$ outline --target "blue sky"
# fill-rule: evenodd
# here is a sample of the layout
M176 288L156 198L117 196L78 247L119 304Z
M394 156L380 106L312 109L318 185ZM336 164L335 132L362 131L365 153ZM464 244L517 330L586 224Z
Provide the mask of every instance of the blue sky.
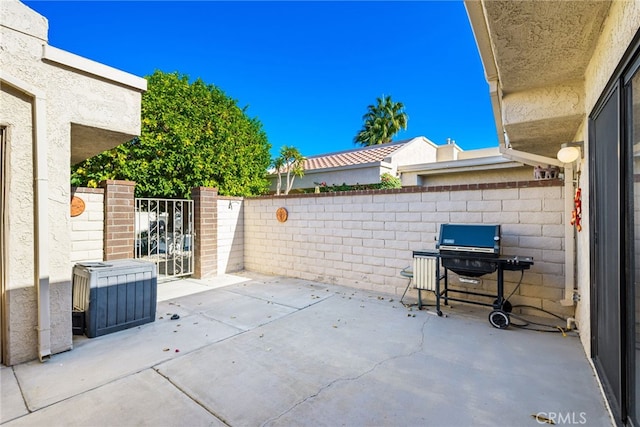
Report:
M293 2L149 1L23 1L49 20L49 44L142 77L157 71L178 72L220 87L242 107L248 106L247 113L261 121L272 145L272 156L284 145L295 146L306 156L356 148L352 140L362 125L362 117L379 96L391 95L394 101L402 102L409 117L408 128L396 136L395 140L423 135L439 145L451 137L465 150L497 146L497 137L491 109L488 89L479 55L462 1Z

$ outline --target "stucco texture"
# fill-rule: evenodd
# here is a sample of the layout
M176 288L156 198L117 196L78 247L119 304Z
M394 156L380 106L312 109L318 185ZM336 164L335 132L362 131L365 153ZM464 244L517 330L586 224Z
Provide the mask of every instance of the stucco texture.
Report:
M591 180L588 164L589 143L588 125L587 120L603 92L612 75L620 63L624 54L631 43L640 25L640 3L636 1L613 1L607 17L604 22L594 51L586 68L585 77L585 105L586 115L578 130L574 140L581 140L585 142L585 157L582 162L578 186L582 187L582 206L590 206L590 195L588 189ZM587 354L591 353L590 290L590 236L588 231L590 227L590 218L588 209L583 209L582 222L583 231L577 234L576 244L577 278L578 291L580 298L576 308L576 317L581 331L580 338Z
M46 229L41 231L45 249L40 256L45 271L40 273L50 284L51 352L64 351L72 347L71 320L71 283L70 162L72 146L72 124L99 129L112 129L129 136L139 132L141 92L74 68L88 59L78 57L67 66L43 59L43 47L46 43L47 20L21 3L13 0L2 0L0 6L3 24L0 28L0 65L2 81L0 92L0 123L8 128L6 153L9 159L4 185L8 195L8 231L5 243L9 255L7 260L3 299L7 322L2 324L3 364L15 364L37 357L37 336L34 330L38 322L35 272L37 240L35 222L37 215L46 215ZM40 154L46 158L46 169L37 176L34 167L34 135L39 135L38 145ZM40 181L45 203L38 208L34 205L34 183ZM75 139L73 144L89 144L93 142ZM115 139L109 142L114 146L127 140Z

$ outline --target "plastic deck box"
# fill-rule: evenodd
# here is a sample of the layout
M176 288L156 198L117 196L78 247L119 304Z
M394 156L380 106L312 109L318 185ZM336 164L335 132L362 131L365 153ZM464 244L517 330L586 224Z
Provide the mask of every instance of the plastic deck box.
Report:
M73 312L84 312L84 331L86 336L91 338L130 328L155 321L157 298L157 276L156 265L151 262L130 259L101 262L85 263L76 264L73 271Z

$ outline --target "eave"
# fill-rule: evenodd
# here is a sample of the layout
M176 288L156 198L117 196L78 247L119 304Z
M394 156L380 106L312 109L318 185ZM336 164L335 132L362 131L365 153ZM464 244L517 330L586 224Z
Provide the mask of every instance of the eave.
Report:
M465 5L484 67L489 87L500 146L554 158L561 143L572 141L586 117L584 75L612 2L608 0L565 1L561 0L537 1L484 0L465 0Z

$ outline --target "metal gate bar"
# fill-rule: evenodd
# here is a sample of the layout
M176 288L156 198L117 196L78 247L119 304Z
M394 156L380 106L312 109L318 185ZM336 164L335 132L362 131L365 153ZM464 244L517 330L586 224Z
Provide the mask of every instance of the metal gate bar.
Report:
M193 274L194 267L193 246L193 201L180 199L136 198L135 215L135 258L156 262L158 275L162 277L179 277Z

